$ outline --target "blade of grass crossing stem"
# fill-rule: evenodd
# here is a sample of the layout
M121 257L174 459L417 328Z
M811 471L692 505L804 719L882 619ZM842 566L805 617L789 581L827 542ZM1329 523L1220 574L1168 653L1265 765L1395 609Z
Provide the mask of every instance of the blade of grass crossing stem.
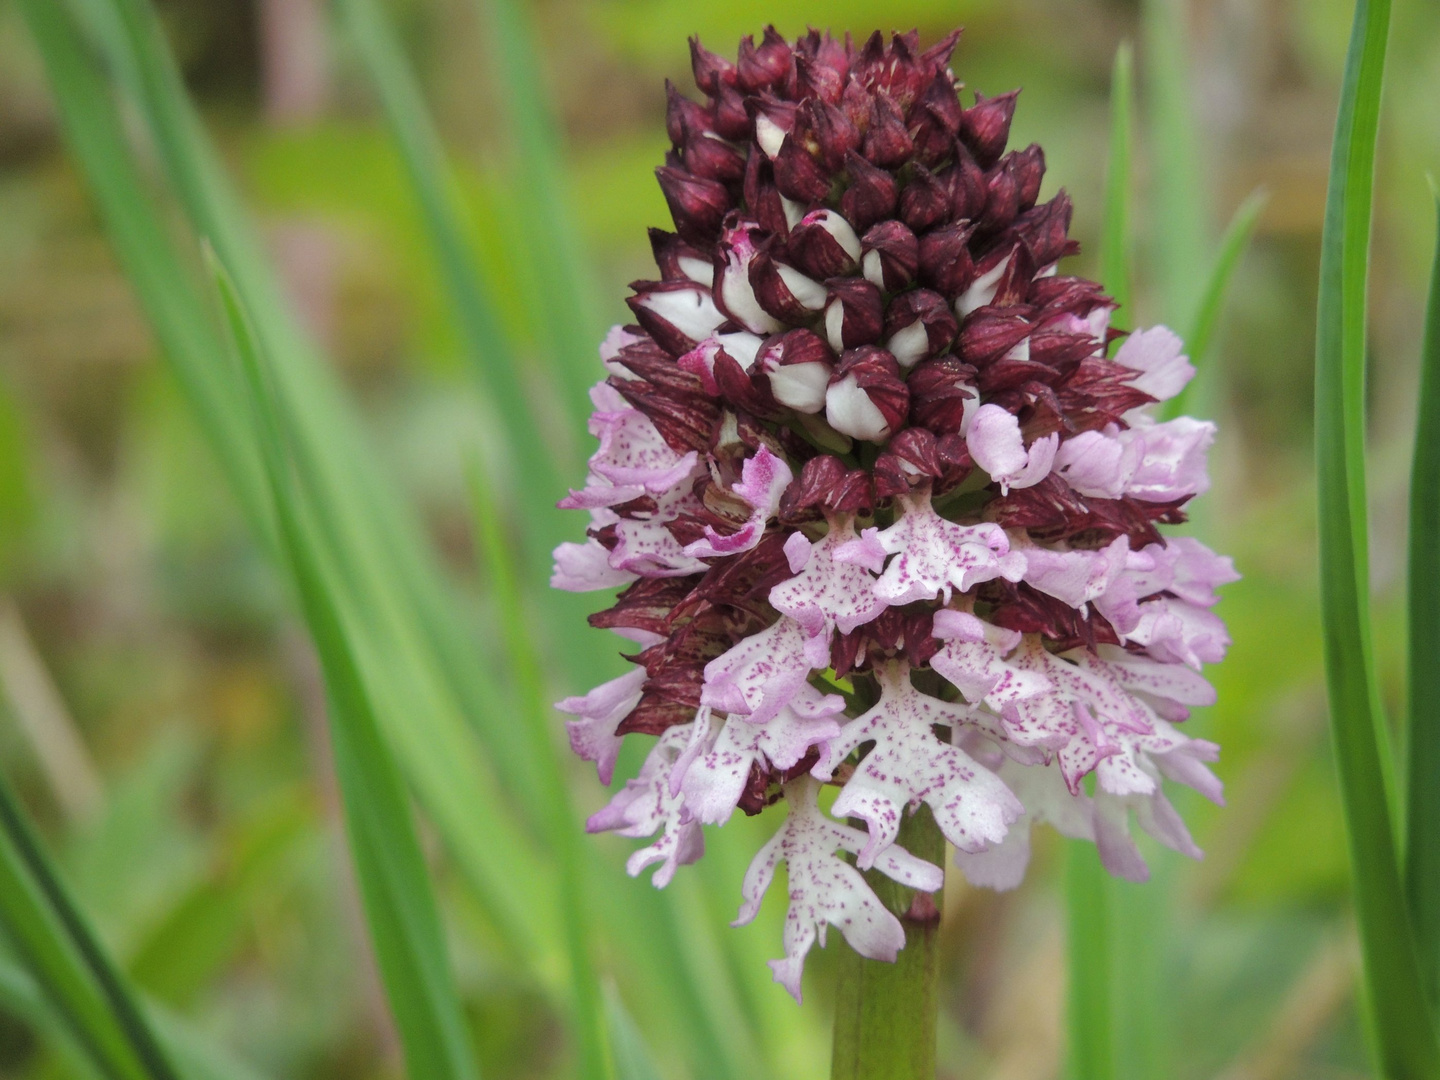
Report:
M589 1080L601 1080L613 1074L602 997L594 965L588 913L589 891L585 877L586 854L580 847L581 835L551 731L554 713L546 699L544 678L536 648L527 629L527 618L511 553L482 463L473 459L468 473L478 545L488 576L523 718L521 724L539 767L547 835L559 866L559 900L568 948L573 1017L581 1052L581 1075Z
M0 925L51 1003L97 1066L112 1080L176 1080L180 1078L123 973L112 960L68 892L4 778L0 776Z
M486 0L480 5L491 26L492 55L498 86L509 108L510 130L517 154L513 187L521 209L521 226L529 251L521 269L532 272L531 294L537 306L535 315L559 376L566 413L578 425L588 411L587 390L595 379L596 325L590 275L569 204L570 193L564 182L561 139L542 84L542 65L528 6L516 0Z
M458 996L447 962L441 925L404 784L383 738L347 633L343 595L332 585L336 568L324 566L323 550L315 541L292 472L285 418L268 386L268 371L232 283L217 264L215 278L234 343L249 384L257 432L274 501L277 526L294 587L321 661L327 694L331 739L349 839L372 941L411 1080L479 1080Z
M1434 1015L1440 1011L1440 662L1440 503L1440 194L1436 193L1437 234L1422 348L1416 440L1411 478L1409 541L1408 765L1405 885L1415 934L1420 973Z
M338 9L368 73L398 145L440 265L443 280L474 367L496 398L497 412L509 429L512 445L532 449L514 457L520 474L517 492L544 512L553 510L553 493L560 488L559 476L546 445L531 443L536 421L518 376L522 369L491 302L490 294L467 242L466 212L451 180L452 172L415 78L386 15L376 0L338 0Z
M1069 845L1066 879L1068 918L1068 997L1067 1018L1070 1070L1073 1080L1110 1080L1115 1074L1115 1003L1112 894L1110 880L1093 845L1072 841ZM1129 210L1131 185L1133 58L1129 43L1122 43L1115 57L1112 80L1110 140L1099 270L1105 287L1133 322L1128 306L1131 293Z
M490 784L475 781L480 761L449 694L462 694L467 711L490 722L490 749L507 777L516 757L493 692L469 679L445 679L460 667L475 669L470 646L424 548L390 492L370 480L369 452L340 392L286 318L273 282L248 237L240 212L221 177L211 183L213 156L183 107L143 109L160 132L168 174L198 230L208 225L232 240L257 295L275 298L260 307L272 350L286 357L277 370L277 388L286 388L301 451L320 463L332 501L344 508L328 517L343 524L345 549L368 571L352 580L368 583L375 594L358 597L354 607L372 621L369 643L356 643L382 662L365 665L372 679L391 683L385 714L409 774L463 872L510 945L543 971L554 934L544 911L520 884L530 876L547 874L513 824L512 812ZM214 408L196 404L223 461L258 460L253 442L230 426L208 424L211 414L244 416L244 388L233 378L220 378L224 350L187 281L185 268L171 246L152 241L164 237L125 145L118 117L92 55L59 5L24 0L76 153L99 197L111 234L128 268L142 267L133 279L186 390L203 385ZM107 43L131 68L168 64L168 57L131 56L126 38ZM440 654L463 655L465 664L446 662L443 674L433 671L429 644ZM266 521L263 500L252 496L245 501L258 528ZM490 822L483 838L472 827L476 819ZM151 80L154 95L165 96L165 83ZM441 706L426 712L415 705L439 701ZM521 861L501 858L502 848ZM132 179L117 187L116 176Z
M1323 638L1333 741L1347 828L1370 1030L1382 1075L1399 1080L1420 1080L1440 1075L1440 1056L1422 986L1413 933L1399 874L1383 717L1375 681L1369 619L1364 413L1366 292L1375 149L1390 10L1389 0L1359 0L1356 7L1336 126L1322 243L1318 309L1315 408Z

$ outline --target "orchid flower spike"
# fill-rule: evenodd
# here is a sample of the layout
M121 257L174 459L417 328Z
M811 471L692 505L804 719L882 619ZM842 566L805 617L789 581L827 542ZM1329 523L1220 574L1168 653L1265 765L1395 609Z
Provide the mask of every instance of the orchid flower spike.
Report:
M1131 333L1111 359L1113 302L1097 283L1063 273L1072 205L1063 190L1040 202L1045 157L1037 146L1006 152L1014 94L962 103L950 60L959 32L923 51L914 33L851 44L814 31L790 43L771 30L732 63L692 42L698 101L670 89L668 130L674 148L658 175L675 231L651 230L658 274L631 287L634 322L606 336L590 431L599 441L586 482L560 504L590 513L586 537L555 550L556 588L621 592L590 621L635 643L629 673L563 703L572 747L609 784L626 736L653 740L645 763L588 825L646 841L627 865L662 887L704 852L704 829L784 803L780 823L741 884L740 923L753 918L780 862L787 863L789 912L775 979L799 999L805 955L833 924L865 957L893 959L905 936L866 878L880 872L924 893L939 891L943 872L898 845L901 822L925 803L972 883L1005 889L1022 880L1036 823L1094 843L1110 872L1137 881L1147 875L1131 824L1186 855L1200 854L1166 792L1166 780L1221 802L1215 745L1181 732L1189 709L1215 700L1201 667L1221 660L1229 643L1214 590L1237 579L1230 560L1161 528L1183 523L1186 502L1205 491L1213 425L1187 417L1159 420L1150 407L1179 393L1194 372L1178 336L1161 326Z

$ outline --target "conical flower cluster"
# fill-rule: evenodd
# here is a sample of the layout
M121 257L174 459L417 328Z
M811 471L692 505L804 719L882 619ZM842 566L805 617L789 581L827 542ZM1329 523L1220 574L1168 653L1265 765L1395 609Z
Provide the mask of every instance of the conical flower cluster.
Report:
M1040 203L1045 161L1039 146L1006 151L1015 93L963 104L949 61L959 33L922 52L914 33L854 44L814 32L791 44L771 30L729 62L691 42L699 102L668 86L670 151L658 175L676 231L651 231L659 278L632 285L635 325L615 328L600 349L608 376L594 388L590 477L560 505L590 512L587 540L558 548L553 585L572 590L622 589L615 604L590 620L634 642L630 673L565 703L573 748L610 783L621 740L632 733L656 739L645 764L588 826L648 840L628 861L632 875L653 864L657 887L703 854L703 827L783 801L786 818L746 875L739 923L752 919L780 861L787 863L790 908L776 978L798 997L804 955L832 924L866 957L893 959L905 935L857 870L874 868L922 891L939 889L943 872L895 844L902 817L926 803L972 883L1009 889L1023 878L1034 822L1095 843L1112 874L1145 878L1130 821L1177 851L1200 854L1161 787L1166 777L1220 801L1215 744L1184 736L1176 725L1215 696L1199 669L1222 658L1229 637L1211 609L1234 568L1197 541L1160 534L1206 486L1213 424L1152 414L1194 375L1178 337L1163 327L1128 334L1110 359L1112 302L1097 283L1060 273L1072 206L1063 191ZM827 813L818 799L825 784L841 788Z

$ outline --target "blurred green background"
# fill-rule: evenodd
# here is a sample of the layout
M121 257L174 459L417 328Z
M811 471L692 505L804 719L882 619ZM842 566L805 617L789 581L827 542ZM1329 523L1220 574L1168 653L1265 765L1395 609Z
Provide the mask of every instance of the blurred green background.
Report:
M1121 40L1135 42L1141 89L1135 214L1138 323L1185 322L1186 287L1199 288L1223 223L1256 187L1269 193L1257 233L1237 273L1200 398L1223 426L1198 527L1246 576L1221 603L1236 644L1213 676L1221 702L1192 726L1222 744L1228 808L1183 804L1208 857L1199 865L1156 853L1168 924L1130 947L1160 972L1161 1006L1176 1078L1337 1078L1367 1075L1355 1002L1342 821L1331 769L1319 660L1310 411L1315 286L1328 150L1351 3L1339 0L1077 0L849 0L698 5L677 0L549 0L531 5L545 83L561 124L581 296L570 284L531 280L514 208L528 190L506 131L507 88L493 63L484 5L470 0L402 0L391 7L462 182L484 268L520 353L542 347L546 309L580 310L595 335L626 317L624 283L650 273L645 227L667 219L651 170L665 150L663 78L689 88L688 34L723 53L771 20L784 31L919 27L925 41L964 24L955 70L972 90L1023 89L1012 140L1043 143L1054 187L1073 192L1081 271L1092 270L1104 177L1110 64ZM0 765L20 788L105 938L147 992L271 1077L391 1077L400 1064L342 843L317 672L302 631L154 343L62 142L38 57L11 0L0 3ZM496 444L495 406L476 393L402 166L347 39L318 0L164 0L159 5L191 90L256 216L292 300L360 403L372 445L421 514L475 617L475 664L492 663L462 467L467 448L486 440L499 461L526 451ZM1433 235L1425 172L1440 172L1440 9L1423 0L1397 2L1381 148L1372 320L1373 550L1382 663L1390 705L1398 706L1404 498L1425 274ZM1046 837L1026 885L1005 897L965 887L952 871L946 895L941 1077L1037 1080L1062 1074L1064 954L1059 848ZM461 988L487 1077L561 1076L572 1057L540 974L510 962L435 842L430 843ZM747 968L744 997L716 1020L735 1059L803 1080L827 1075L827 954L817 952L803 1009ZM774 824L732 821L704 866L675 882L696 921L717 928L734 913L744 862ZM88 1076L79 1058L34 1028L0 985L0 1077ZM1156 65L1181 63L1195 129L1184 176L1154 167L1163 150L1149 130ZM668 1028L665 1008L626 984L624 999L666 1077L712 1075ZM614 857L593 884L598 919L651 887L623 876ZM748 965L779 952L778 897L756 925L740 930ZM697 972L734 962L696 934L683 961ZM1168 57L1155 34L1155 9L1170 9L1185 37ZM574 767L575 799L588 812L604 799L591 771ZM554 693L574 692L565 654L552 650ZM1175 235L1189 236L1205 258L1177 264ZM596 840L613 857L630 842Z

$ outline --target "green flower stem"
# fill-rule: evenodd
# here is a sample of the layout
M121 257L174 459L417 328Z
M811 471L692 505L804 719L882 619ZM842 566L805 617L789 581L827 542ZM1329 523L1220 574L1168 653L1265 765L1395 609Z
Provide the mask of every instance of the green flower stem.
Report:
M894 964L863 958L842 942L836 998L831 1080L932 1080L935 1075L939 961L938 947L942 894L923 894L897 883L874 869L864 875L882 902L901 919L907 942ZM918 812L903 821L897 842L916 856L943 867L946 843L927 806L922 805Z

